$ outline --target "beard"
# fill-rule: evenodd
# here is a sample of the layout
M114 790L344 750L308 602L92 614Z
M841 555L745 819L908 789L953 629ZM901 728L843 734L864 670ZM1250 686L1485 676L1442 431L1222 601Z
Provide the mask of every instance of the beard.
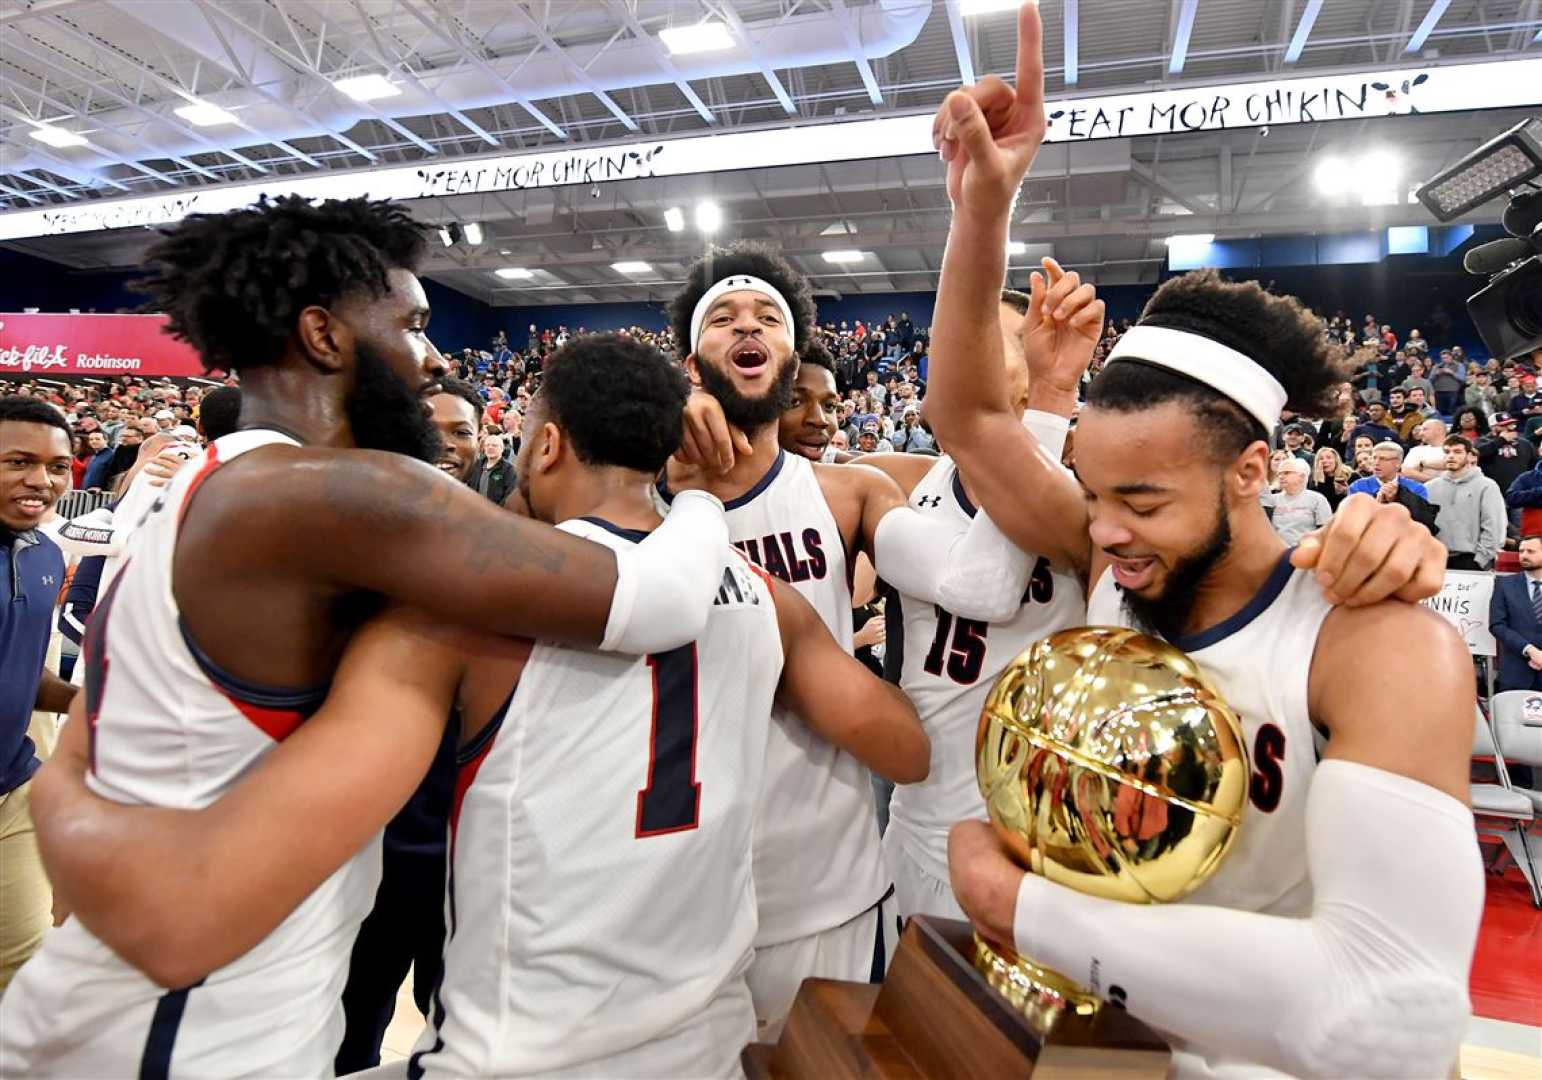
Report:
M345 406L356 445L361 448L401 454L435 465L443 455L442 440L418 393L392 372L377 350L361 340L356 348L356 380Z
M794 353L785 361L765 395L758 398L747 397L738 390L730 376L699 357L697 366L703 388L719 403L728 422L746 433L758 430L780 419L782 413L792 407L798 367L797 357Z
M1140 631L1173 642L1181 637L1198 601L1200 584L1230 548L1232 537L1223 496L1218 492L1215 522L1209 534L1199 545L1176 560L1169 573L1161 596L1148 599L1120 587L1123 608Z

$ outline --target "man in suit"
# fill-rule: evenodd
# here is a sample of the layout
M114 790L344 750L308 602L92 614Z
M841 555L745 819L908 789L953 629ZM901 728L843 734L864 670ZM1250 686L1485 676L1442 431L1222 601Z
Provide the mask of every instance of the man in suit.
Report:
M501 505L509 494L515 490L515 469L505 456L505 444L501 435L491 434L483 437L481 449L483 456L468 482L470 486L494 502Z
M1542 690L1542 536L1528 535L1521 539L1518 551L1522 573L1502 575L1496 578L1490 605L1490 630L1500 645L1497 684L1499 690Z

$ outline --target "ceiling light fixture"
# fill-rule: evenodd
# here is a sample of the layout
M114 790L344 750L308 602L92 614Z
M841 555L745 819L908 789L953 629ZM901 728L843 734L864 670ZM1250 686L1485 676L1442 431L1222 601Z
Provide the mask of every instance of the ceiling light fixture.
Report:
M667 228L672 232L679 232L685 229L685 220L683 212L679 207L670 207L665 212L664 217Z
M728 26L720 21L708 20L697 24L666 29L659 31L660 39L672 55L680 55L727 50L736 47L736 42Z
M1319 192L1325 195L1338 195L1348 190L1354 179L1346 163L1340 158L1330 156L1322 159L1314 169L1313 177L1314 183Z
M1169 248L1178 247L1200 247L1208 245L1214 242L1215 234L1200 233L1202 234L1177 234L1166 237L1164 242Z
M968 17L1001 12L1009 10L1015 10L1021 6L1021 0L959 0L959 11L961 16Z
M534 272L530 269L518 267L498 268L494 273L498 278L506 280L520 280L529 279L534 276Z
M716 233L721 226L723 216L720 207L715 202L703 200L697 204L695 215L696 226L702 233L710 235Z
M638 274L649 273L652 269L649 263L642 261L620 261L612 264L612 268L619 273L628 274Z
M484 233L482 225L477 222L469 222L464 227L464 236L467 243L474 246L482 244L484 237Z
M1027 243L1019 241L1009 241L1006 248L1008 256L1019 256L1025 254L1027 250Z
M365 102L400 95L402 91L385 76L377 73L372 73L335 80L332 84L335 89L357 101Z
M199 101L173 109L175 114L197 127L208 127L233 124L237 123L237 117L228 111L212 103Z
M864 254L860 251L852 250L832 250L823 253L823 257L826 262L839 265L861 262L864 258Z
M88 139L67 130L49 125L39 125L29 133L31 137L50 146L57 148L63 148L88 145Z

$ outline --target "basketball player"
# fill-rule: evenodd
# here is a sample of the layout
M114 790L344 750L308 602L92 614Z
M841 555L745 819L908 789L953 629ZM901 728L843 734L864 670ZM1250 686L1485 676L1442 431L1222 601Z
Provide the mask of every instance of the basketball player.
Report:
M256 940L276 921L275 904L293 905L371 831L358 810L399 800L420 771L452 705L462 715L461 768L451 820L450 931L443 978L411 1074L441 1076L737 1076L739 1050L754 1037L754 1016L744 976L755 928L751 841L773 698L784 701L819 732L882 773L903 780L923 777L929 750L910 702L843 652L801 596L753 567L724 543L727 569L705 633L694 643L643 658L614 657L542 643L518 645L451 629L399 608L380 615L354 637L327 702L311 721L231 792L204 811L164 811L114 807L86 793L76 761L69 795L117 818L113 861L79 884L120 903L109 919L158 919L163 947L199 953L233 949L216 935L190 935L164 902L210 909L243 941ZM652 482L679 441L687 385L678 368L656 351L616 335L579 338L547 363L544 386L531 405L518 471L527 504L542 518L607 544L634 544L660 520L649 499ZM394 737L391 746L368 736L386 717ZM315 820L339 820L336 831L308 828ZM368 760L341 761L360 743Z
M797 373L792 389L792 405L783 412L779 421L778 441L782 449L802 456L813 462L844 463L855 459L857 455L839 451L831 444L836 431L840 400L836 386L833 361L828 351L818 341L812 341L801 351Z
M149 254L149 295L210 367L241 372L241 430L216 442L173 480L128 542L123 568L92 618L84 649L92 789L121 803L194 808L214 800L320 704L348 637L384 596L491 633L536 635L638 655L676 647L698 636L721 580L722 514L711 498L695 493L645 542L622 552L508 514L433 467L440 447L424 406L446 368L426 335L429 308L413 268L424 250L423 232L398 206L361 200L319 203L290 197L221 215L195 215L173 226ZM52 933L0 1002L0 1074L101 1075L140 1060L143 1073L320 1075L329 1069L343 1028L338 999L354 935L375 891L379 858L369 849L343 866L257 946L195 986L179 956L112 949L91 931L85 911Z
M981 932L1117 1001L1170 1038L1179 1076L1449 1076L1466 1026L1468 973L1483 897L1482 869L1466 801L1474 708L1470 657L1450 626L1417 605L1386 602L1332 608L1322 574L1341 592L1347 579L1397 575L1369 549L1361 565L1296 567L1257 499L1266 484L1271 426L1284 408L1303 415L1331 415L1341 373L1318 320L1295 301L1201 271L1161 287L1090 386L1077 428L1077 491L1062 474L1036 465L1039 447L1006 404L997 334L981 332L1001 274L1012 201L1045 130L1039 11L1031 3L1021 9L1017 91L994 79L948 97L936 121L955 211L933 326L932 421L1002 529L1026 545L1044 544L1052 505L1087 527L1087 538L1062 528L1062 548L1091 562L1089 621L1157 633L1188 653L1243 719L1253 772L1236 845L1213 877L1181 904L1137 907L1091 898L1024 872L1008 859L988 825L972 821L954 827L949 864L957 898ZM1404 669L1368 669L1360 659L1390 641L1418 660L1419 694L1407 696ZM1057 327L1060 305L1044 305Z
M461 380L446 376L440 380L441 391L428 399L433 423L439 434L444 449L436 465L463 484L468 483L477 463L478 439L483 413L483 401L473 387Z
M845 650L852 650L851 566L859 552L868 554L883 578L972 618L998 618L1006 594L1013 608L1027 583L1028 563L985 519L962 535L907 508L900 490L885 475L860 465L826 466L779 449L778 428L798 372L797 352L813 335L814 304L808 282L779 255L755 244L738 244L697 261L670 307L671 326L686 353L685 369L698 390L690 396L683 447L657 487L662 506L682 484L700 485L725 500L731 539L752 561L804 594ZM861 764L779 708L768 747L765 788L756 840L756 883L761 922L750 980L758 1017L772 1029L784 1018L803 979L812 976L864 981L881 979L897 937L892 904L883 909L889 886L882 864L871 784Z

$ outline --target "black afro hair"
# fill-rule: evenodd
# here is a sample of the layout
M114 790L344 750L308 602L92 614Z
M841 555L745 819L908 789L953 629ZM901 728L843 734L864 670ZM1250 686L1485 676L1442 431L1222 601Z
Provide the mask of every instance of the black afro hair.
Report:
M690 267L685 284L668 306L668 315L682 358L692 353L691 320L697 302L717 282L732 275L749 275L760 278L777 289L788 303L794 323L792 328L795 350L801 351L814 336L816 308L809 281L784 258L769 246L749 241L739 241L727 248L713 248Z
M659 351L621 334L579 335L546 362L541 390L533 406L570 438L580 461L591 465L619 467L656 475L679 446L683 436L683 410L690 386L682 369Z

